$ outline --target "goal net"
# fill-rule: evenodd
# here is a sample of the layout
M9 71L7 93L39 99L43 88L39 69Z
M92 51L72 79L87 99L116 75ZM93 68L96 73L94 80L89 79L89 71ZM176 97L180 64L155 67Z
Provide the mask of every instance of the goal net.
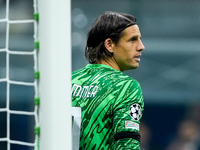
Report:
M38 63L37 59L38 47L38 29L37 21L38 17L37 5L36 0L32 1L23 2L19 0L13 1L5 0L0 2L0 45L0 121L1 119L0 128L1 132L0 133L0 149L10 150L21 149L33 149L36 147L39 134L38 107L39 102L38 87ZM34 130L36 131L34 134Z

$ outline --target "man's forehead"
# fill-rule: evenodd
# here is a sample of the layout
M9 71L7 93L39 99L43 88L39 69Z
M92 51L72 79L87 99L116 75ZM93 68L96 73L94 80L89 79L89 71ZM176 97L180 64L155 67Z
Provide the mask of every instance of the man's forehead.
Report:
M133 25L129 27L124 30L124 36L141 36L141 35L138 25Z

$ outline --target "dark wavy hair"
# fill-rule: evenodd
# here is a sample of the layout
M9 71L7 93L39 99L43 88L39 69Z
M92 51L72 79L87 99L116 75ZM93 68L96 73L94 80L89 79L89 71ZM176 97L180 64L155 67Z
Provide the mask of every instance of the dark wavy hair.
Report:
M123 33L123 30L131 25L136 24L136 18L130 14L120 13L108 11L109 12L104 12L95 22L92 27L89 31L87 37L87 44L85 50L85 56L89 63L93 64L97 64L99 60L100 60L106 56L112 57L113 53L109 52L106 48L104 44L104 41L108 38L110 38L116 45L119 41L119 40Z

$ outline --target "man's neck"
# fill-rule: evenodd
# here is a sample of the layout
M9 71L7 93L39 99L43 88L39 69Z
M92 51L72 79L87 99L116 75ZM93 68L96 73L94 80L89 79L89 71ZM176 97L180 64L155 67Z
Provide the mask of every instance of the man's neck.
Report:
M114 69L119 70L120 72L120 68L117 63L113 57L108 57L110 58L105 58L100 60L98 63L98 64L102 64L107 65L113 68Z

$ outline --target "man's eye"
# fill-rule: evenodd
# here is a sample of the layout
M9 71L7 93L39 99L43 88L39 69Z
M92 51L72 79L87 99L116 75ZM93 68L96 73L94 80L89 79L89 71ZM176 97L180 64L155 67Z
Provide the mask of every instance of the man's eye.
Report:
M136 38L132 38L131 41L136 41L138 39Z

